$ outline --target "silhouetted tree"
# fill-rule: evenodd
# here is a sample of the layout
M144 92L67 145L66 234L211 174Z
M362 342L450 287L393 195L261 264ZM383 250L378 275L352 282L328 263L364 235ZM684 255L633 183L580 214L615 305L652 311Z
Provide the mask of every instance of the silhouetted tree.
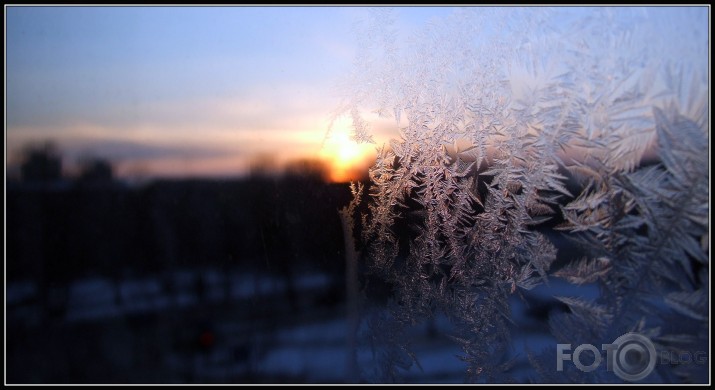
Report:
M297 159L299 160L290 161L286 166L284 175L286 179L294 181L325 182L328 175L328 168L323 161L311 159Z
M111 182L113 178L113 169L111 163L101 158L96 158L94 157L85 159L80 162L80 170L79 181L86 183L104 183Z
M25 154L24 161L21 166L21 176L23 181L51 181L61 178L62 165L60 156L55 145L49 141L43 144L30 146L26 149Z

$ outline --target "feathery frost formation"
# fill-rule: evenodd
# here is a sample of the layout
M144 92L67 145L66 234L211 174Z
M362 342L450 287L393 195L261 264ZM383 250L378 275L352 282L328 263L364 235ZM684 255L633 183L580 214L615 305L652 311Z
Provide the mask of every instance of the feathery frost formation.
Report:
M601 294L595 301L574 297L557 297L569 310L552 314L549 320L556 343L602 345L631 330L650 336L659 353L707 350L709 330L709 202L708 9L701 7L661 8L609 8L475 7L456 10L447 17L436 19L412 36L401 37L395 26L400 9L376 8L358 29L360 47L353 72L342 87L345 99L335 115L351 117L357 142L375 142L367 112L393 118L399 136L378 148L377 160L370 172L366 212L355 219L361 234L357 241L363 263L395 287L388 309L370 319L384 381L400 381L400 372L418 361L410 349L405 330L434 316L447 316L453 326L452 338L461 346L468 380L480 382L509 381L509 297L558 277L575 284L599 283ZM535 370L534 382L618 382L619 378L604 368L585 374L574 367L557 373L554 350L530 352L528 358ZM648 381L677 382L707 381L708 365L658 364ZM556 265L558 249L546 233L555 231L577 242L583 255Z

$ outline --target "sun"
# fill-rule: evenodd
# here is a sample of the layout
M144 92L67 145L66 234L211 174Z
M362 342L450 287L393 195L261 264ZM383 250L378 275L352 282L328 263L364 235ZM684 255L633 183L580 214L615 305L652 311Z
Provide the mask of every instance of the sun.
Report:
M368 144L359 144L350 138L348 127L340 127L334 129L326 140L321 153L321 157L327 160L330 167L330 181L335 182L345 182L358 179L360 175L360 170L365 169L368 161L374 156L375 152L374 145Z

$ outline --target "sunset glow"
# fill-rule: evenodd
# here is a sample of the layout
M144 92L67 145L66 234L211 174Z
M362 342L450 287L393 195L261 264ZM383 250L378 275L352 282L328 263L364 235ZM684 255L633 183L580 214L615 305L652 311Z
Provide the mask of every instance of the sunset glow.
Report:
M346 182L358 179L367 172L368 167L375 155L375 146L371 144L359 144L350 138L350 131L345 121L342 125L334 129L329 136L320 152L321 158L326 159L330 167L329 180L333 182Z

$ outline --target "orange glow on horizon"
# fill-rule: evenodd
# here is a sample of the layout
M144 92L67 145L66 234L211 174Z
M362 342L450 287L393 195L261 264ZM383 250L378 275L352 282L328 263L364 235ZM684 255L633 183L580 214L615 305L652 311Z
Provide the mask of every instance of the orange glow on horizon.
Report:
M350 121L346 118L335 122L331 132L323 141L324 131L306 130L302 128L263 128L255 130L244 129L240 131L220 126L202 126L200 132L191 126L177 130L155 125L119 127L81 122L65 124L54 127L15 127L8 129L8 147L14 165L21 163L23 146L46 140L56 143L62 155L66 167L73 169L78 158L86 154L109 160L114 166L114 175L119 178L146 179L157 177L181 178L186 177L240 177L250 174L253 157L261 154L272 156L279 171L298 160L305 159L317 159L324 164L327 181L342 183L366 178L369 166L374 162L376 153L374 144L359 144L351 139ZM321 128L326 123L310 123L306 128ZM316 150L322 141L322 148Z
M320 153L321 157L326 160L330 168L329 179L332 182L346 182L359 179L367 172L368 165L376 153L374 145L370 144L359 144L350 137L349 132L346 128L342 127L333 130L324 145Z

